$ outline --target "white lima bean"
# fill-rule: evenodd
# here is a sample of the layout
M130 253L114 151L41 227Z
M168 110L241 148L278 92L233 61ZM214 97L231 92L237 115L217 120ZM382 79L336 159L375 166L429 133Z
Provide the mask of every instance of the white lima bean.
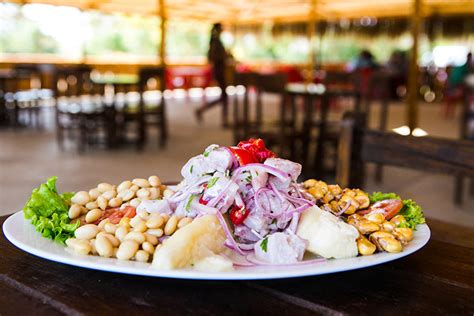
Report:
M88 202L85 206L86 208L90 210L98 208L98 203L95 201L92 201Z
M110 199L109 204L109 206L115 208L113 207L117 207L121 205L122 203L122 199L119 197L113 197L115 198Z
M120 220L119 225L119 226L123 226L127 228L130 228L130 218L128 217L124 217Z
M106 193L104 192L110 191L115 189L114 186L108 183L100 183L97 187L97 189L102 193Z
M157 237L153 235L147 234L149 233L145 233L146 241L153 245L154 246L156 246L158 243L159 242L158 237Z
M123 200L124 201L128 201L135 197L135 192L130 189L125 189L121 191L120 190L117 196Z
M92 223L96 221L101 217L102 213L103 212L99 209L92 209L94 210L90 210L86 215L85 219L87 223Z
M115 237L121 241L123 241L125 237L128 233L128 228L123 226L119 226L121 227L118 227L115 233Z
M108 201L105 197L101 196L99 196L96 201L98 205L98 206L100 209L104 210L106 209L108 205Z
M134 199L130 201L130 205L136 208L140 205L141 201L142 200L138 198L134 198Z
M148 180L149 184L153 187L157 187L162 184L161 183L161 182L159 177L155 175L153 175L148 178Z
M136 241L132 240L124 240L120 245L116 254L116 257L121 260L128 260L132 258L136 253L139 247L138 243Z
M148 180L141 178L137 178L132 180L132 183L142 188L146 188L150 187L150 182L149 184Z
M149 188L150 195L150 199L155 200L161 197L161 193L159 188L151 187L153 188Z
M178 223L177 217L173 215L173 216L170 217L165 226L164 231L165 235L170 235L174 233L177 227L177 223Z
M68 215L70 219L74 219L80 216L82 212L83 206L82 206L78 204L72 204L68 212Z
M147 252L143 250L138 250L135 255L135 259L140 262L147 262L149 259L150 254Z
M117 229L117 226L114 224L110 223L106 223L103 228L105 232L112 234L116 234L115 233Z
M147 241L145 241L142 245L142 249L146 251L150 254L153 254L154 252L154 248L153 244Z
M114 190L111 190L104 192L101 196L110 201L113 198L117 195L117 192Z
M106 236L102 235L98 235L96 240L95 243L95 247L98 254L103 257L111 257L113 254L113 247L111 242L110 241Z
M137 212L137 214L142 220L147 221L150 216L150 212L149 214L148 212L144 210L141 210Z
M186 218L183 218L179 221L177 225L178 229L182 228L183 227L192 222L193 219L189 217L184 217Z
M134 231L141 232L145 232L147 229L147 227L144 221L142 221L138 223L133 229Z
M98 225L99 230L102 230L100 231L104 230L106 224L110 222L111 221L107 218L105 219L103 219Z
M163 231L163 230L159 228L157 229L149 229L145 232L148 234L159 238L160 237L162 237L164 232Z
M137 197L143 199L148 199L150 196L150 192L149 190L145 188L143 188L139 189L136 193Z
M75 237L78 239L83 240L90 240L94 238L99 232L99 229L97 225L91 224L86 224L76 229L75 233Z
M124 190L128 189L132 186L132 182L128 180L121 182L117 187L117 191L120 192Z
M76 253L85 255L89 254L92 250L92 246L90 244L87 240L81 240L73 238L71 238L66 240L66 245L75 251Z
M85 205L90 201L90 197L88 192L84 191L79 191L71 198L71 202L74 204Z
M133 184L130 188L130 190L132 190L134 192L138 191L140 188L138 185Z
M95 200L99 197L101 193L97 188L92 188L94 189L89 190L89 193L88 191L91 200Z
M154 229L159 228L163 225L164 221L163 217L161 215L157 214L152 214L148 220L147 219L146 226L149 228Z
M125 237L124 240L133 240L140 244L142 244L146 239L145 235L141 232L135 231L131 231L133 232L129 232Z
M106 237L112 245L114 247L118 247L120 243L120 241L113 235L109 233L101 232L96 236L96 239L98 239L100 235L101 236Z

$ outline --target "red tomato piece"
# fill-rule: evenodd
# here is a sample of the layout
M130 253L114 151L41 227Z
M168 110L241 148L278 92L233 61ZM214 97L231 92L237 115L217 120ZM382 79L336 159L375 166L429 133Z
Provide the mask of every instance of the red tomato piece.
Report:
M127 217L132 218L136 215L136 209L131 206L127 206L122 209L118 208L110 208L105 210L102 215L94 224L98 224L103 220L108 218L111 224L118 224L123 217Z
M238 225L242 224L244 220L248 217L249 213L249 212L245 207L241 207L235 206L231 209L230 214L230 219L234 225Z
M359 212L357 213L363 215L373 213L380 213L384 215L386 220L388 220L395 216L398 212L402 209L403 205L402 201L397 199L389 199L385 200L379 201L370 206L368 210Z

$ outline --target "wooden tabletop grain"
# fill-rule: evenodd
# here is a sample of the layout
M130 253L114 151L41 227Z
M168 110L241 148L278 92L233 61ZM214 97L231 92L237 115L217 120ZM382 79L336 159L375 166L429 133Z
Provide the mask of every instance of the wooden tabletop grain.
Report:
M396 315L412 314L419 315L474 315L474 233L472 229L429 220L433 235L429 243L418 252L400 260L382 265L354 271L321 276L270 281L190 281L123 275L80 268L52 262L31 255L16 248L5 239L3 232L0 236L0 315L63 314L72 315L101 314L210 315L304 315L308 314L340 315L351 314ZM1 225L7 217L0 217Z

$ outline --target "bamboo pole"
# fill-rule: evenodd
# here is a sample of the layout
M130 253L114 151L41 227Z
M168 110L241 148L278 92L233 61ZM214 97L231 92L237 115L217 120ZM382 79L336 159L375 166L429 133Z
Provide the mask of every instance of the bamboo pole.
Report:
M167 20L165 4L165 0L158 0L159 9L160 21L160 30L161 32L160 37L160 41L159 54L161 66L165 67L166 65L166 24Z
M419 35L421 20L421 0L413 0L413 5L411 17L411 32L413 44L412 46L408 78L408 93L406 115L407 124L411 131L417 127L418 123L418 84L419 70L417 62L418 57Z
M315 34L316 11L317 0L310 0L310 8L308 17L307 30L307 34L309 46L309 52L308 54L309 58L307 71L308 69L307 83L311 83L313 80L312 75L314 70L315 60L314 36Z

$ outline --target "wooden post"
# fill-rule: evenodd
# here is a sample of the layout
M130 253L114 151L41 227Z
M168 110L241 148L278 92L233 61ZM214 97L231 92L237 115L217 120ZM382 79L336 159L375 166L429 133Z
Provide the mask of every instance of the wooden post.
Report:
M309 55L308 66L307 70L308 70L307 82L310 83L313 81L312 74L314 70L315 59L314 38L315 31L316 15L316 10L317 0L310 0L310 7L307 26L307 32L309 47Z
M413 44L412 46L408 78L408 92L406 116L407 124L411 131L418 126L418 84L419 70L417 62L418 54L418 41L420 28L421 18L421 4L422 0L413 0L413 8L411 18L411 31Z
M160 40L159 55L161 64L164 68L166 65L166 24L167 20L165 4L165 0L158 0L159 9L160 21L160 29L161 33L160 36L161 42Z

